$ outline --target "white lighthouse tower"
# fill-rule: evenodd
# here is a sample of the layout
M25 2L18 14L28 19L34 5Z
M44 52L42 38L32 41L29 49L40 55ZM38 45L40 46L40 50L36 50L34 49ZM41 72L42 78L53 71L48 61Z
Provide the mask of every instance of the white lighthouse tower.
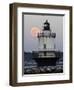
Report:
M54 41L56 36L56 33L53 33L50 28L50 24L47 19L44 24L43 29L41 33L38 33L38 37L37 35L38 39L39 47L38 46L39 51L38 49L39 53L39 57L42 58L52 58L56 57L55 54L55 45Z
M56 64L57 58L58 58L56 54L55 45L54 41L56 37L56 33L53 33L50 28L50 22L49 24L48 20L46 20L43 26L43 28L42 32L38 33L37 37L38 39L38 52L34 51L36 52L33 52L34 57L33 58L35 59L39 66L43 66L46 65L49 66L47 65L51 66L55 66Z

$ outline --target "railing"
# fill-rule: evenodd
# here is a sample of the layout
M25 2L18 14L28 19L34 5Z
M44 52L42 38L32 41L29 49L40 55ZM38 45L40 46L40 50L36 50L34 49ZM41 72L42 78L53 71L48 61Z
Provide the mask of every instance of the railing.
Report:
M56 37L56 33L47 33L41 32L43 33L38 33L38 38L41 37L50 37L55 38Z

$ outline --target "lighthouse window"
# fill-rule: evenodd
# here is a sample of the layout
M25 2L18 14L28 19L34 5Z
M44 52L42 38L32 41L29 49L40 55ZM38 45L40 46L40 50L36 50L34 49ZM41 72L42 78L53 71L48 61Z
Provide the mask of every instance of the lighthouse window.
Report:
M44 49L46 49L46 44L44 44Z

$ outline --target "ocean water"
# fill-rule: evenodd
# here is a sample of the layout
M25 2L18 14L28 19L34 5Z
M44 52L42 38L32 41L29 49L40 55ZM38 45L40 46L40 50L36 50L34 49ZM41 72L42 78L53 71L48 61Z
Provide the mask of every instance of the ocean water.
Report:
M63 53L61 53L57 54L60 55L59 61L58 59L55 66L51 65L53 66L47 65L49 66L46 65L42 66L38 66L38 62L37 64L36 60L33 59L32 53L28 52L24 52L24 66L23 70L24 68L23 72L24 70L23 74L35 74L48 73L63 73Z

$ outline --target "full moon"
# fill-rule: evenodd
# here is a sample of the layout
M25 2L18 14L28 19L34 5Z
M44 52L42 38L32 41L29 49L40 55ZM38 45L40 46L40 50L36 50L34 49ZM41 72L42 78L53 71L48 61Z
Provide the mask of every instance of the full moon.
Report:
M31 33L33 37L37 37L38 33L42 32L41 31L38 27L32 27L31 32Z

